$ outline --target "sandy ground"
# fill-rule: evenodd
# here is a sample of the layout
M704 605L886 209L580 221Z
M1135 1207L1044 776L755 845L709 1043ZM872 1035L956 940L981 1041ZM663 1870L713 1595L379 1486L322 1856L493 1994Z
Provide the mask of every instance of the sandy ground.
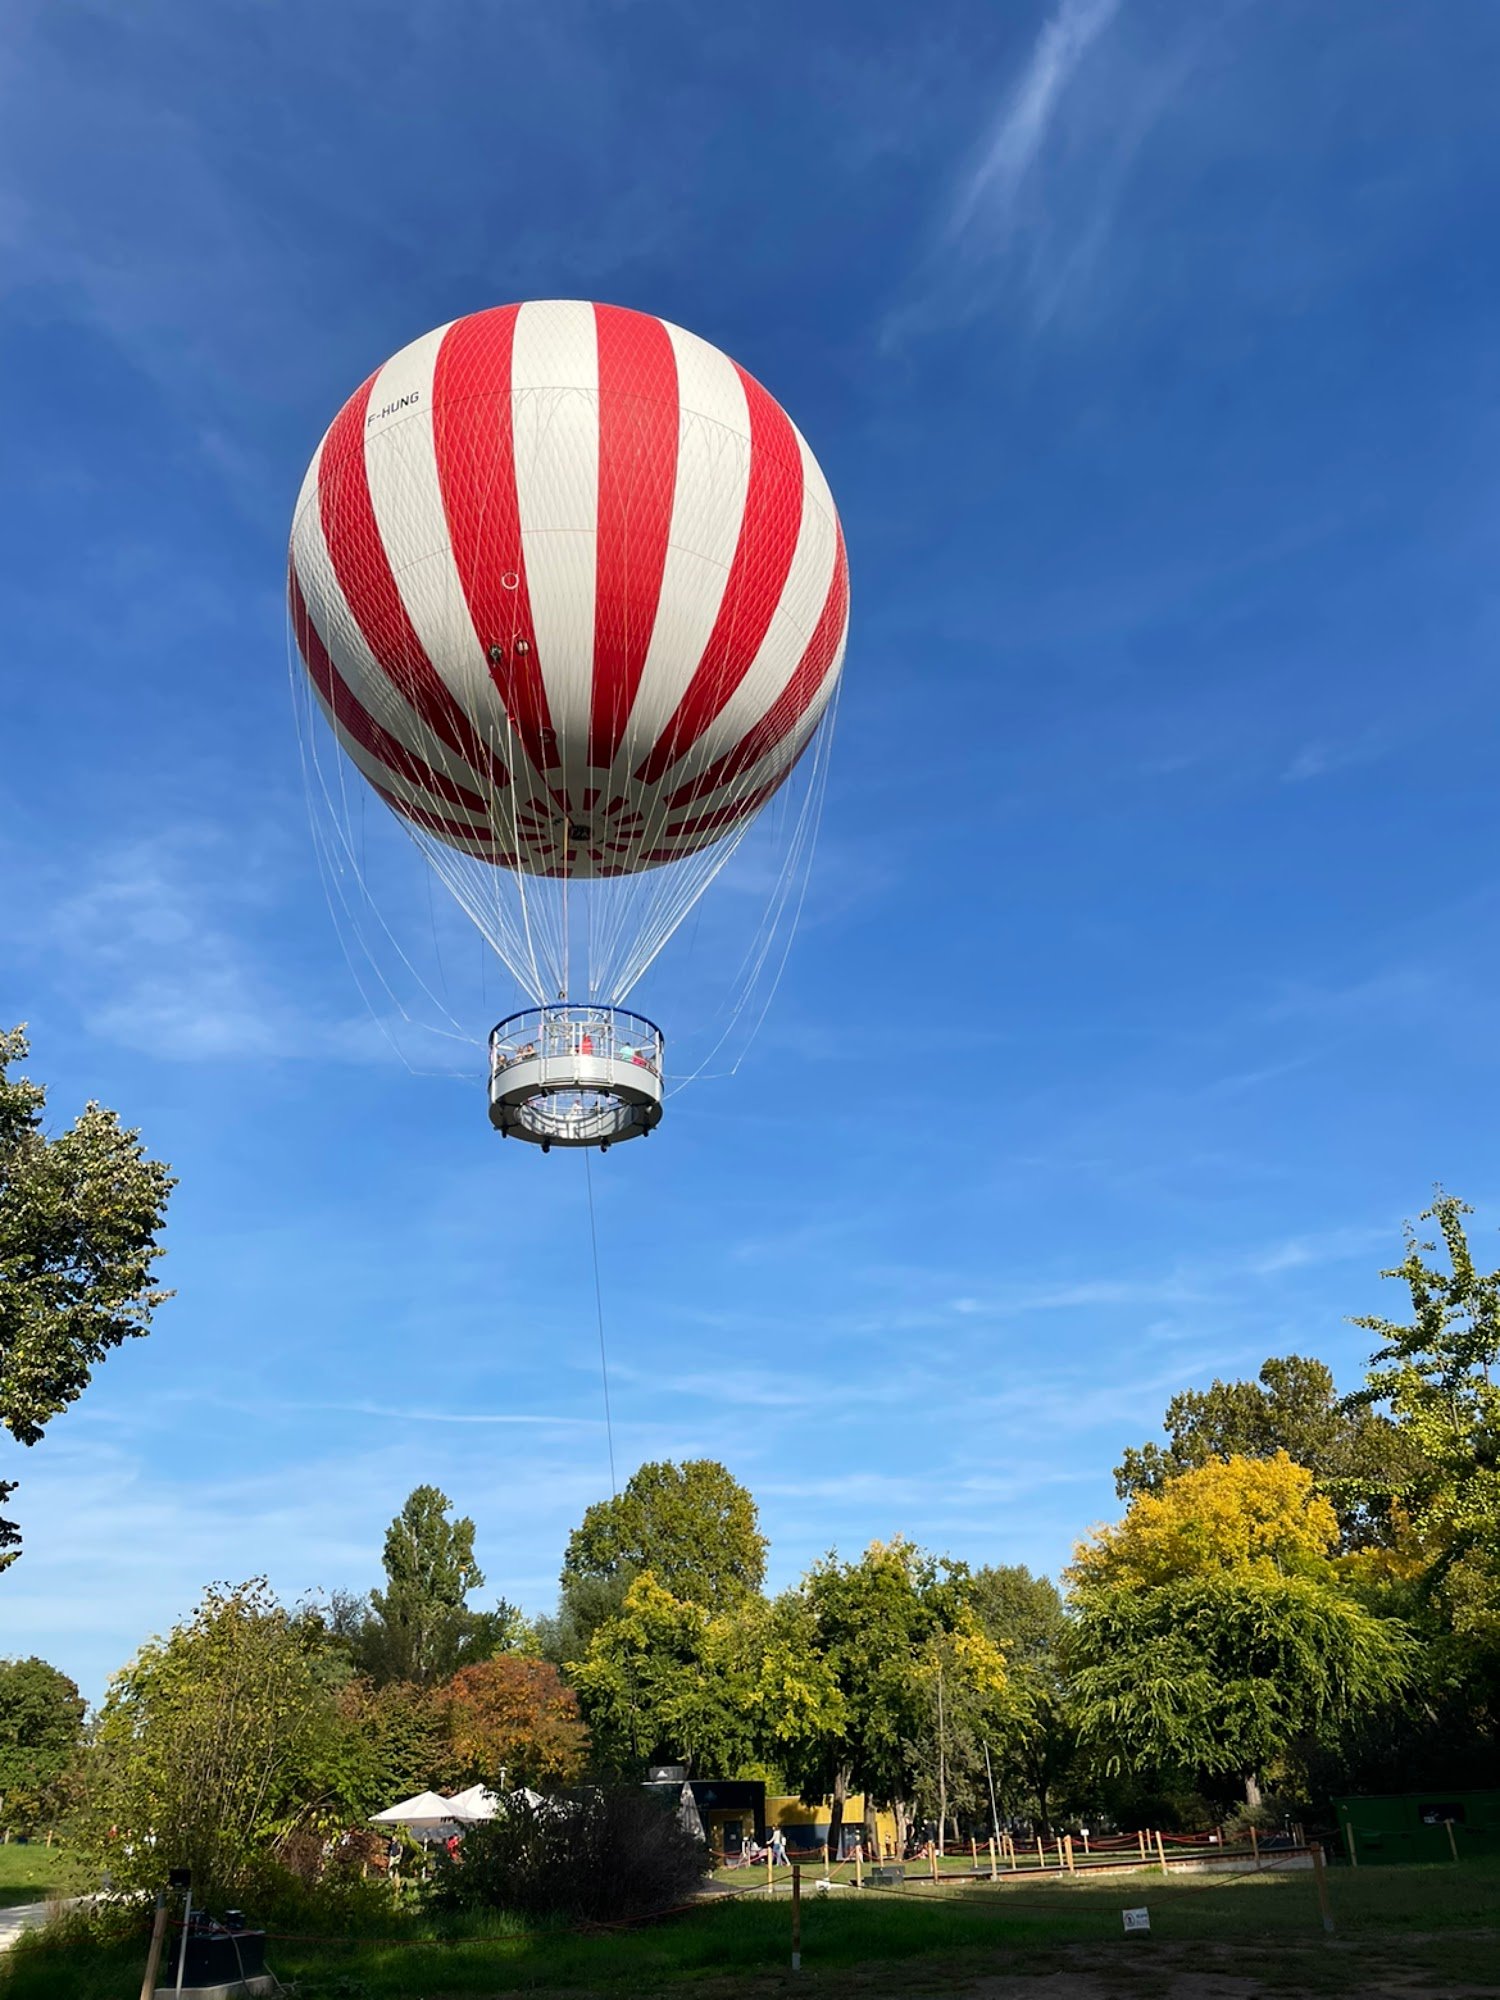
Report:
M1334 1940L1290 1948L1284 1943L1185 1946L1151 1942L1107 1948L1071 1946L1032 1955L1012 1969L977 1970L971 1955L937 1962L927 1958L822 1975L809 1963L799 1976L694 1982L694 2000L767 2000L797 1995L819 2000L1500 2000L1500 1933L1404 1937L1388 1943Z
M4 1951L23 1930L38 1926L46 1920L53 1905L44 1901L0 1908L0 1951Z

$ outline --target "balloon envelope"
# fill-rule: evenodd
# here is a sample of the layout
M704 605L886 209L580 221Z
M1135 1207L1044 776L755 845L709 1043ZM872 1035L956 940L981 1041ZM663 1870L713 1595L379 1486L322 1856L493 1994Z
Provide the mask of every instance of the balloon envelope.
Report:
M709 343L661 319L609 305L548 301L492 308L433 330L377 370L336 416L306 474L292 528L289 591L296 641L320 705L357 769L426 842L524 876L595 881L670 866L741 830L783 781L814 733L838 681L848 622L848 578L840 524L825 477L795 425L756 380Z

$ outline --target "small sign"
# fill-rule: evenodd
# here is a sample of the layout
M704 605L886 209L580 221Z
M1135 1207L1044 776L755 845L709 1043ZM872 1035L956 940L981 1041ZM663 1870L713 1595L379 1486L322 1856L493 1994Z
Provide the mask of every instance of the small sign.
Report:
M1149 1934L1150 1930L1149 1910L1144 1907L1127 1909L1122 1912L1124 1930L1126 1934Z

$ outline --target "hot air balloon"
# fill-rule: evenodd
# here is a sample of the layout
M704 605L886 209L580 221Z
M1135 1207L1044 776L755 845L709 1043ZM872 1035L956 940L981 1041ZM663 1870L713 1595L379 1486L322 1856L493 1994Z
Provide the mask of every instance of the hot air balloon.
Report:
M848 624L848 572L840 522L823 472L791 418L750 374L705 340L661 319L614 305L544 300L480 311L423 335L378 369L339 411L313 458L296 504L289 556L290 622L312 692L345 757L401 823L529 1000L490 1034L489 1118L500 1132L541 1146L602 1147L651 1132L662 1115L664 1034L623 1003L819 733L839 681Z

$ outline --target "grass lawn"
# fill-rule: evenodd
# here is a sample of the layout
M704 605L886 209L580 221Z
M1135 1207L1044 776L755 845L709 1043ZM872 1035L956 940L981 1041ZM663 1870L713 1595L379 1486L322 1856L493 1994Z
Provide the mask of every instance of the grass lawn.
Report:
M1338 1933L1324 1938L1311 1873L1236 1878L1163 1878L1148 1871L1090 1883L1034 1879L1013 1890L980 1886L810 1895L804 1900L801 1989L868 1994L870 1968L880 1967L880 1989L999 1995L1034 1974L1071 1974L1045 1990L1057 1999L1173 1994L1192 2000L1207 1976L1222 2000L1225 1979L1243 1978L1245 1994L1371 1993L1399 1970L1424 1984L1500 1994L1500 1865L1475 1862L1458 1867L1412 1866L1335 1872L1331 1885ZM472 2000L530 1988L640 2000L724 1981L724 1993L780 1994L789 1984L790 1907L761 1895L711 1901L683 1917L605 1936L519 1929L499 1917L475 1919L443 1941L422 1936L422 1919L392 1918L387 1940L274 1941L268 1960L308 2000ZM134 2000L144 1952L140 1937L108 1943L65 1931L18 1945L0 1979L3 2000ZM1123 1937L1120 1911L1141 1903L1150 1908L1153 1935L1144 1941Z
M50 1893L70 1891L71 1887L71 1862L67 1851L56 1846L49 1848L40 1843L11 1843L0 1845L0 1907L44 1900Z

